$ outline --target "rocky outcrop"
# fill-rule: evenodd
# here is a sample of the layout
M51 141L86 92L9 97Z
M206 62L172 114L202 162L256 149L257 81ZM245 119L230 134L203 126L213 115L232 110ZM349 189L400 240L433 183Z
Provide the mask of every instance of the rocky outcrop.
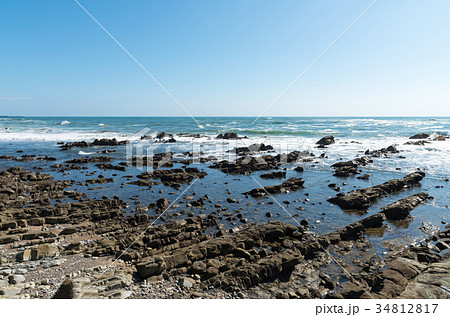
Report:
M164 153L158 153L151 156L143 156L135 157L137 156L132 157L125 163L129 166L146 167L154 169L158 169L164 167L173 167L173 152L168 152Z
M160 179L162 184L177 189L182 186L181 184L189 183L195 178L204 178L207 174L206 172L198 170L197 168L187 167L184 169L173 169L155 170L151 172L145 172L137 176L140 180L156 179ZM137 184L136 182L132 182L133 184ZM148 185L156 185L152 183Z
M253 197L263 197L267 195L267 193L272 194L287 193L292 191L296 191L302 188L305 181L303 179L299 178L291 178L280 184L276 185L266 186L263 188L256 188L251 190L251 191L243 193L245 195L249 195Z
M380 185L377 185L369 188L354 190L346 194L339 194L335 197L328 199L328 201L339 206L344 209L354 209L363 210L368 208L372 202L387 195L418 185L421 180L425 177L425 173L421 171L406 175L403 179L394 179L386 182Z
M422 193L415 194L406 198L404 198L387 206L383 207L381 212L386 215L387 220L401 220L405 219L410 216L410 212L420 204L425 202L429 196L426 192L420 192Z
M114 165L110 163L103 163L101 164L96 164L96 167L100 168L98 169L109 170L126 171L126 167L124 166Z
M260 176L261 178L270 179L281 178L285 178L286 176L286 172L284 171L275 171L270 173L262 174Z
M364 157L357 158L353 160L348 161L338 162L332 165L332 166L335 170L334 176L341 177L346 177L361 173L361 171L357 168L360 166L365 166L368 164L374 162L367 156L362 156Z
M284 164L288 164L299 163L303 161L311 159L314 155L306 151L294 151L287 154L271 155L267 155L259 157L248 156L239 158L237 160L231 161L223 160L212 165L211 168L216 168L220 170L225 173L232 174L249 174L254 171L269 170L277 169Z
M430 135L426 133L418 133L420 134L416 134L410 137L409 139L426 139L430 137Z
M177 249L171 252L157 254L143 259L136 264L136 268L140 276L145 278L182 267L187 267L186 272L195 272L202 275L207 279L216 275L221 271L229 271L239 261L234 257L229 257L229 263L222 263L212 260L212 261L207 260L234 254L238 259L243 258L257 260L262 256L253 248L260 247L266 242L270 242L277 241L284 236L292 234L297 228L284 225L282 222L270 222L268 223L250 227L218 238L208 240L182 248ZM206 261L207 263L201 263L198 261ZM213 267L208 271L208 266Z
M298 221L297 226L276 221L260 224L249 223L239 226L226 227L221 220L230 219L244 223L248 206L228 195L221 206L203 193L193 192L179 199L167 194L170 201L150 190L144 191L152 202L148 207L139 205L126 215L123 210L129 206L118 197L94 199L84 193L68 189L75 182L54 180L51 176L14 167L0 172L0 241L3 252L0 257L0 297L111 298L157 297L161 293L155 292L155 285L167 290L167 296L188 298L201 296L224 297L246 297L256 296L276 298L366 298L370 295L379 298L390 298L423 292L422 287L433 289L422 296L443 296L434 285L446 287L444 269L437 274L431 268L445 263L450 241L449 232L440 232L420 245L410 246L407 251L386 256L385 263L375 255L367 237L383 231L385 219L408 213L426 198L426 194L417 194L385 207L382 212L367 217L323 236L316 236L309 226L311 219ZM415 185L425 176L419 172L358 192L370 203L379 197ZM204 172L196 168L183 167L179 169L163 169L140 174L138 181L147 186L169 177L174 182L183 182L185 177L178 178L177 174L200 177ZM259 195L268 191L273 193L294 191L302 187L303 179L291 178L282 183L257 190ZM352 274L352 281L346 284L332 282L349 277L338 272L335 277L336 265L335 260ZM76 266L101 262L102 267L95 270L83 271ZM270 209L268 199L263 202L269 209L262 212L269 218L274 218L277 211ZM176 201L190 209L167 210ZM39 276L47 266L50 282ZM110 179L99 175L92 182L106 182ZM283 176L284 171L273 171L270 177ZM40 268L38 272L29 269L34 267ZM184 219L173 220L181 214ZM77 186L83 185L87 182L77 182Z
M1 155L3 156L0 156L0 159L11 161L22 162L41 161L55 161L58 160L54 157L39 155L41 156L31 155L22 155L19 157L5 155Z
M359 238L363 232L369 229L374 228L378 228L382 226L384 221L386 218L384 214L378 213L348 225L344 227L330 233L324 236L330 243L335 244L341 241L355 240Z
M332 136L326 136L322 138L318 141L317 140L316 144L321 145L330 145L335 143L335 139L334 136L330 135Z
M372 150L367 150L365 153L365 155L369 155L373 157L389 157L390 154L393 154L401 152L397 149L396 145L391 145L386 148L382 148L377 150L370 151Z
M270 145L265 145L264 143L261 143L257 144L251 144L250 146L240 147L235 148L227 152L238 154L236 155L245 155L250 153L250 154L262 152L272 151L273 147Z
M275 278L285 272L289 272L299 263L303 260L303 256L299 251L287 250L282 252L263 258L254 263L251 263L245 266L235 268L229 271L223 272L208 280L208 284L218 288L221 288L227 291L246 289L270 279Z
M84 148L96 146L113 146L126 145L126 141L117 141L117 139L113 138L114 139L109 139L103 138L105 139L96 139L92 142L83 141L77 142L68 142L60 146L61 150L68 150L74 147L80 148Z
M409 299L413 298L416 299L450 299L450 277L450 257L447 256L444 260L438 263L434 263L427 267L420 275L416 274L417 278L410 282L398 296L398 298ZM411 267L409 270L415 273L417 268Z
M80 277L78 278L65 280L61 285L53 297L53 299L100 299L104 298L115 299L124 299L129 297L133 293L130 291L125 289L133 283L132 276L133 272L131 268L125 267L111 267L113 268L108 268L104 271L96 272L89 277Z
M229 132L225 133L220 133L217 137L216 135L216 139L220 139L235 140L240 139L240 138L236 132Z
M435 141L445 141L446 139L447 138L443 135L439 135L437 136L432 140Z
M405 145L410 145L423 146L429 143L431 143L430 141L424 140L421 140L417 141L410 141L405 143Z
M112 158L103 156L98 156L100 157L86 157L78 158L70 160L63 162L66 164L81 164L94 163L98 163L111 162L112 160Z

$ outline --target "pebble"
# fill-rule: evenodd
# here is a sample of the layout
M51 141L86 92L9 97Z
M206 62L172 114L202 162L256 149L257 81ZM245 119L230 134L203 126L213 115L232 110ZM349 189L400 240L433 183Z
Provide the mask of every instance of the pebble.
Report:
M3 268L1 269L0 270L0 275L6 276L12 274L12 270L9 268Z

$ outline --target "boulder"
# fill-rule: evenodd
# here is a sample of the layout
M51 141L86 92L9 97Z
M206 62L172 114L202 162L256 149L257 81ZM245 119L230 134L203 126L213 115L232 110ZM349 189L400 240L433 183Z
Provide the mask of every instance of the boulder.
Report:
M161 257L150 257L144 259L137 264L136 268L139 274L142 278L147 278L151 276L161 274L166 268L166 264L163 258Z
M409 139L426 139L430 137L430 135L425 133L418 133L420 134L416 134L410 137Z
M25 282L26 279L25 278L23 275L15 274L8 276L8 280L10 284L19 284Z
M31 260L31 251L32 250L28 249L21 252L16 255L16 260L22 262Z
M45 258L50 257L54 257L58 255L59 254L59 250L57 246L52 244L41 244L31 249L31 258L32 260L36 260Z
M402 275L408 280L412 279L417 276L420 272L420 270L404 261L394 260L388 263L389 268L398 272Z
M55 299L73 299L74 297L74 284L73 280L67 279L69 280L65 280L60 286L52 298Z
M165 210L169 207L170 203L166 198L163 198L159 199L156 203L156 207L161 210Z
M332 136L326 136L322 138L318 141L317 140L316 144L323 145L330 145L335 143L335 139L334 136L330 135Z
M178 284L182 287L185 288L192 288L195 283L196 282L192 279L188 277L181 277Z

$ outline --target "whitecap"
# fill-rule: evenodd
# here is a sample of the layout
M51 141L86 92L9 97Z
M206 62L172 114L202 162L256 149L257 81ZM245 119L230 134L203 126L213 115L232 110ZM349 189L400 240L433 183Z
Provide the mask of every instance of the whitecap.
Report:
M71 124L71 122L66 120L63 121L59 124L62 125L66 125Z
M78 155L90 155L95 153L93 152L88 152L80 151L79 150Z
M100 126L105 126L105 124L101 123L97 125L99 126L102 127Z
M199 125L197 126L201 129L205 128L203 127L205 126Z

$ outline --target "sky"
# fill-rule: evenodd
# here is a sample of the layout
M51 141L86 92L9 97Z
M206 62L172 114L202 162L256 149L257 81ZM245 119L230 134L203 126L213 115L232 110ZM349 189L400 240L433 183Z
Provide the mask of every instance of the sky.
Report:
M310 0L306 1L230 0L155 1L141 0L78 0L131 55L193 116L259 116L374 0ZM186 112L107 35L73 0L22 0L0 2L0 115L39 116L188 116ZM317 60L314 64L264 115L270 116L450 116L450 0L378 0L348 31Z

